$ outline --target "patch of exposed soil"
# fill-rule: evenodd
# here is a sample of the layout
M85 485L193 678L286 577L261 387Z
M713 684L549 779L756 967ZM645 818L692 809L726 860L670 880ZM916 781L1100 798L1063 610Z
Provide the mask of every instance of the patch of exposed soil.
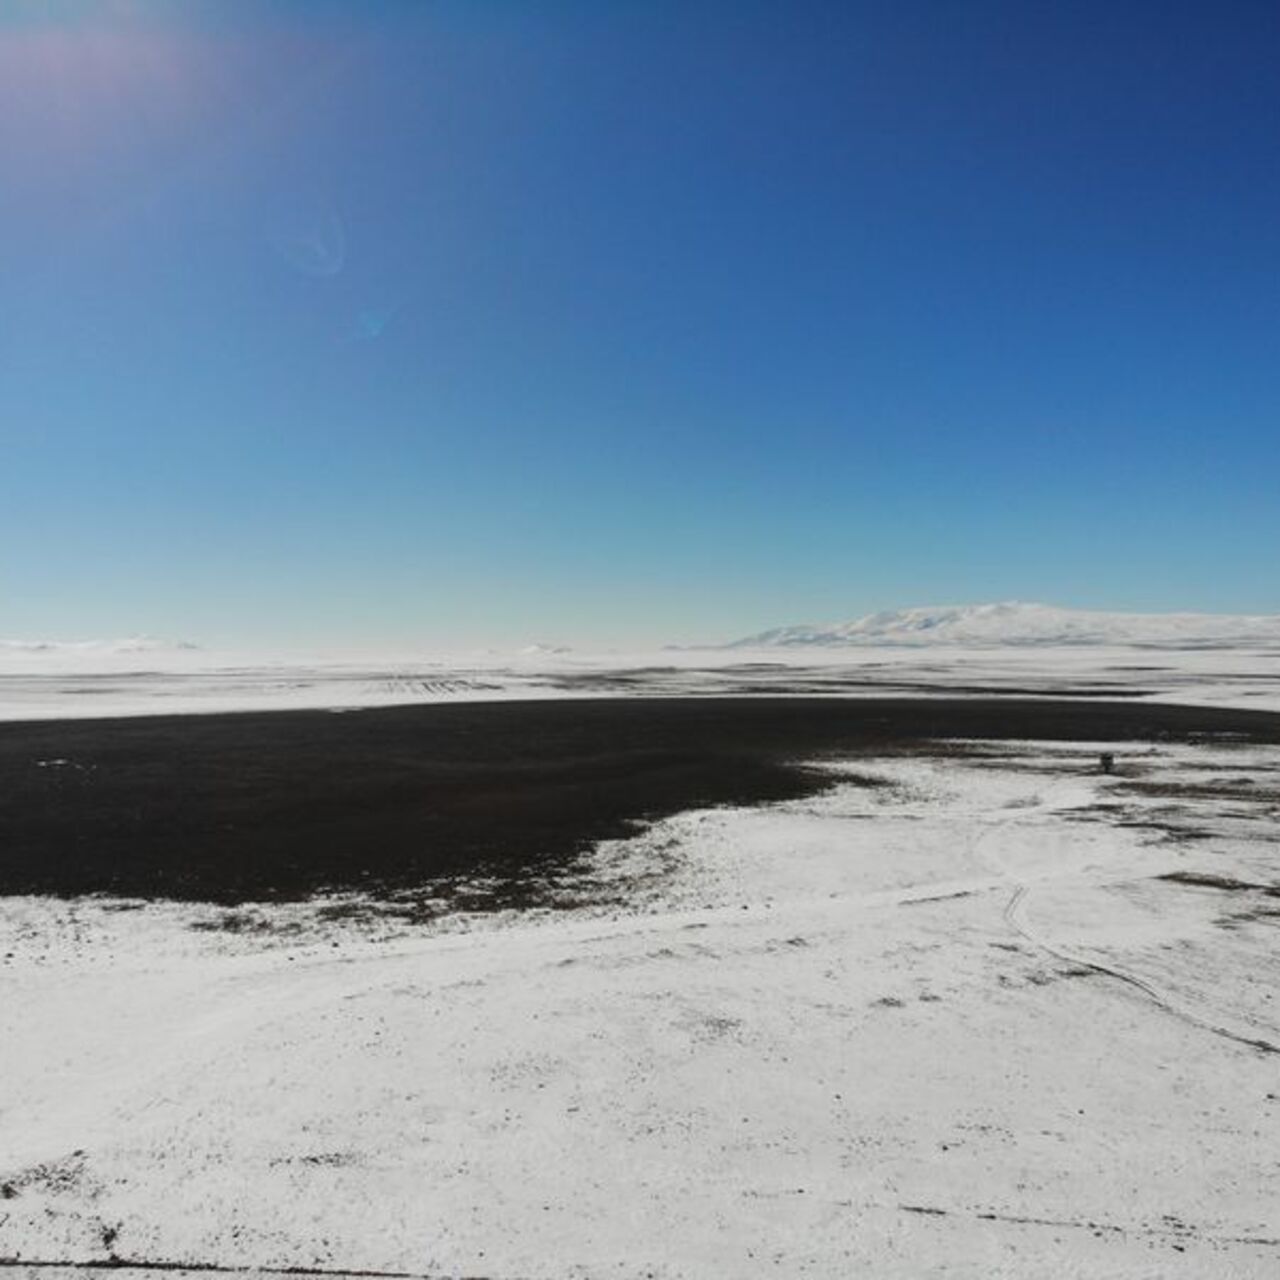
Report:
M102 895L134 899L166 898L224 904L301 900L320 893L376 895L393 914L431 914L441 894L465 910L573 903L580 858L599 841L634 834L638 826L687 809L798 799L848 779L795 763L919 749L926 742L1005 739L1178 742L1228 734L1239 740L1280 743L1280 714L1121 702L954 698L700 698L477 703L376 709L339 716L315 711L2 724L0 734L0 894ZM232 912L220 927L252 932L258 925L254 914Z

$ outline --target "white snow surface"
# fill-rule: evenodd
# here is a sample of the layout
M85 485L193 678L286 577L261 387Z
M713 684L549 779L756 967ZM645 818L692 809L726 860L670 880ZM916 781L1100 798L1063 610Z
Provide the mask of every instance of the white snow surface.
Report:
M1280 751L1271 747L1119 747L1116 776L1096 775L1088 745L978 744L967 752L851 761L842 786L816 799L758 809L688 812L596 853L597 876L636 888L628 908L455 920L429 929L325 920L317 904L258 909L259 929L219 931L217 909L93 900L0 899L0 1257L10 1261L295 1268L535 1280L568 1277L950 1277L1031 1280L1265 1280L1280 1272L1280 967L1274 897L1258 886L1279 884Z
M1280 651L1280 616L1247 616L1192 613L1135 613L1076 610L1035 603L1006 602L989 604L922 607L880 612L840 624L784 626L738 641L732 647L792 647L869 645L952 646L1059 646L1082 645L1135 646L1162 648L1247 647L1268 646Z
M233 652L165 646L140 650L108 645L0 647L0 721L290 709L352 710L367 707L456 701L615 696L807 693L846 696L1027 693L1150 698L1156 700L1280 710L1280 648L1261 645L1148 649L1106 645L864 645L764 646L631 652L492 651L444 654L416 651L363 654Z
M952 693L1125 696L1280 710L1280 617L1088 612L1031 604L1006 604L894 610L836 626L780 628L727 646L636 651L579 651L542 643L511 651L429 652L223 651L141 637L117 641L0 641L0 720L316 708L339 710L418 703L533 698L801 692L853 696Z

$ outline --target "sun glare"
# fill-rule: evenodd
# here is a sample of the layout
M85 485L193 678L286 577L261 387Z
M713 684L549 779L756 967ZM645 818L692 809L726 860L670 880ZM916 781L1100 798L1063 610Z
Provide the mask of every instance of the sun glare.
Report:
M153 24L107 21L105 15L129 12L134 6L112 3L91 16L79 6L53 6L45 21L10 19L0 27L0 105L18 137L58 161L114 143L151 141L181 127L217 95L217 59L207 37ZM35 6L21 6L31 14Z

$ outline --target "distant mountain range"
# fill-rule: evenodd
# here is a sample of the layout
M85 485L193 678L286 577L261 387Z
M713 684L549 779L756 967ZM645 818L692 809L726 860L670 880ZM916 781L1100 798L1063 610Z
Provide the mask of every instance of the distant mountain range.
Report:
M876 613L849 622L826 625L798 625L775 628L731 643L730 648L896 646L1133 646L1172 649L1254 647L1280 647L1280 615L1247 616L1187 613L1129 613L1076 610L1032 603L1010 602L993 604L922 607Z
M135 636L116 640L61 641L43 640L0 640L0 653L21 654L109 655L156 653L197 650L199 646L189 642L164 640L146 636Z

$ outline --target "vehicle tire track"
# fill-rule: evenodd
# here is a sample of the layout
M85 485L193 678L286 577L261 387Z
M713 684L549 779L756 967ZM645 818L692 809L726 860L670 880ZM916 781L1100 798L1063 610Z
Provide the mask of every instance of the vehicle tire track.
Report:
M1051 942L1031 928L1025 917L1025 908L1032 886L1009 874L997 860L986 858L987 865L993 865L1013 884L1013 890L1003 909L1003 918L1012 930L1033 946L1061 961L1128 985L1143 994L1154 1005L1186 1024L1266 1054L1280 1054L1280 1045L1263 1037L1243 1034L1194 1012L1178 1003L1150 982L1117 965L1094 959ZM1010 818L991 826L977 837L972 847L976 855L979 846L998 832L1026 817L1026 810L1015 818ZM1036 806L1039 812L1049 811L1049 805Z

